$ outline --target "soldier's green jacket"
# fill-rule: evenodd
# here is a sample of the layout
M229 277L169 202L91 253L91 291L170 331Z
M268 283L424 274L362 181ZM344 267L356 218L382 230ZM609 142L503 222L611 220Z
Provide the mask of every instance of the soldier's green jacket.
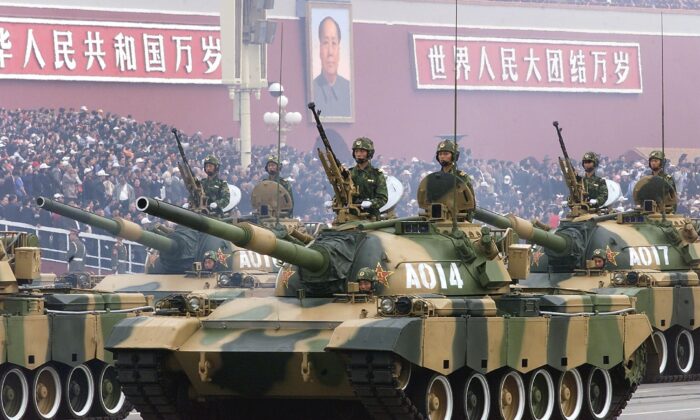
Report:
M583 176L583 181L588 200L596 199L597 203L593 207L597 208L603 205L607 200L608 196L608 192L607 185L604 179L593 174L591 177Z
M219 209L225 208L230 203L230 192L227 183L223 180L215 176L211 178L209 177L202 179L201 182L203 188L206 195L208 204L216 203Z
M267 180L279 183L288 193L292 201L292 210L290 210L290 216L292 215L293 209L294 198L291 185L288 181L283 178L279 177L279 175L271 176L273 175L268 175L268 176Z
M363 200L368 200L372 202L372 206L367 210L371 215L378 217L380 208L386 204L388 200L388 194L386 182L384 175L380 170L369 164L364 170L356 166L352 167L350 171L353 183L357 186L359 193L355 204L360 204Z

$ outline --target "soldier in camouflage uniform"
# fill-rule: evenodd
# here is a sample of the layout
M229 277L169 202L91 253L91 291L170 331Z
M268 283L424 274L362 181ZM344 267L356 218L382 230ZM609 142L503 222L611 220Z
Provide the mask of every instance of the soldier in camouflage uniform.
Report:
M83 242L79 237L79 231L76 229L71 229L69 236L69 245L67 254L68 258L67 260L69 265L68 270L69 273L80 272L85 272L85 265L84 261L86 254L85 244Z
M648 161L649 168L651 169L651 175L658 176L665 180L674 196L676 193L676 189L675 182L673 178L670 174L665 173L664 169L667 162L665 158L665 154L661 151L655 150L650 153ZM677 205L673 205L673 211L675 212L677 208Z
M208 177L203 179L202 178L201 183L207 198L209 209L214 215L223 215L223 209L230 203L230 194L228 186L226 182L218 177L218 171L220 163L217 157L210 154L203 162L204 170Z
M599 157L593 152L586 152L582 158L582 165L585 171L582 179L586 193L586 197L592 209L597 209L605 203L608 197L608 191L606 181L596 175L595 171L599 163Z
M471 192L475 198L474 190L469 175L465 172L457 169L456 164L459 158L460 153L455 142L451 140L443 140L438 144L435 157L441 167L441 171L445 173L450 173L464 182ZM473 212L469 212L466 216L470 222L472 219Z
M380 214L379 209L387 203L388 199L388 194L386 180L382 171L372 166L370 162L374 154L374 146L372 140L366 137L359 137L353 143L352 150L356 165L349 169L350 171L353 183L358 188L359 194L354 204L360 204L361 209L377 219Z
M374 292L377 279L375 270L369 267L362 267L358 272L356 276L356 280L359 285L359 291L362 293L370 293Z
M294 199L291 185L286 179L281 178L280 174L282 169L282 165L276 157L272 155L269 155L265 166L265 170L268 174L268 178L265 180L276 182L282 186L288 193L292 201L292 207L290 210L289 215L291 218L293 211L293 205Z

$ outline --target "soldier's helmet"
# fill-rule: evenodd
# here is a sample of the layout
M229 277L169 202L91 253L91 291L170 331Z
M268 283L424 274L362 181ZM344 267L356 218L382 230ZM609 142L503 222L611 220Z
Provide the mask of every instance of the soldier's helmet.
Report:
M272 155L269 155L266 162L265 166L265 170L269 173L268 169L268 165L271 163L275 163L277 166L277 173L281 172L282 166L282 165L276 156Z
M374 154L375 149L374 148L373 142L370 138L366 137L358 137L353 143L352 148L353 152L357 149L363 149L367 151L368 155L367 160L371 160Z
M659 159L661 162L661 166L664 167L666 163L665 155L663 151L657 150L653 150L649 155L649 159L648 157L649 162L653 159Z
M599 161L598 155L591 151L584 153L584 154L582 158L582 163L584 163L587 161L592 161L594 165L594 167L598 167Z
M458 160L460 154L458 150L457 145L454 141L450 140L441 140L437 147L435 158L439 162L438 156L440 152L451 152L453 157L452 162L455 165Z
M213 155L209 155L204 159L203 164L204 165L209 164L213 164L215 168L215 172L216 170L217 172L220 165L220 161L217 157Z
M356 276L356 280L359 284L360 281L369 281L371 285L370 290L374 292L377 279L375 270L369 267L361 267Z
M592 259L593 258L598 258L605 259L605 253L602 249L598 248L593 251Z
M205 252L203 256L203 260L210 259L214 261L216 261L217 260L215 251L210 250L206 252Z

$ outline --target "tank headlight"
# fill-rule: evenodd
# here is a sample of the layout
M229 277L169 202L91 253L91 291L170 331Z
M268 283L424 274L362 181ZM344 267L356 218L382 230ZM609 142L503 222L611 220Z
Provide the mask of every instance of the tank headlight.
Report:
M397 314L402 315L407 315L410 313L412 306L412 302L410 298L408 297L403 296L403 297L398 298L396 302L396 310Z
M380 302L380 309L383 314L393 314L395 309L395 303L393 299L389 298L383 298Z
M624 285L626 281L626 277L624 273L620 272L618 272L613 275L612 282L616 285Z
M639 278L639 274L636 272L631 271L633 272L628 272L626 278L627 283L631 285L636 285L638 282Z
M199 310L201 303L200 299L197 297L192 297L188 299L188 306L192 311L196 311Z
M218 277L218 282L217 282L220 287L229 287L230 285L231 279L230 275L225 273L221 273Z

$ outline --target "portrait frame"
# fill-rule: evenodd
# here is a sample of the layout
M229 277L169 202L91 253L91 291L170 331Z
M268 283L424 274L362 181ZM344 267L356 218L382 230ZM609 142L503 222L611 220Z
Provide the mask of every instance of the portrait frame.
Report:
M308 102L315 102L317 107L321 112L321 121L326 122L343 122L352 123L355 119L355 104L352 8L350 3L311 1L307 3L306 15L307 45L307 96ZM340 32L339 52L337 60L332 58L333 54L323 55L330 58L322 64L321 53L320 31L319 26L327 17L333 18ZM335 73L336 77L332 85L325 76L324 69L330 69L330 74ZM308 120L313 121L313 117Z

